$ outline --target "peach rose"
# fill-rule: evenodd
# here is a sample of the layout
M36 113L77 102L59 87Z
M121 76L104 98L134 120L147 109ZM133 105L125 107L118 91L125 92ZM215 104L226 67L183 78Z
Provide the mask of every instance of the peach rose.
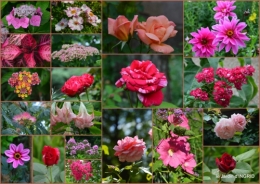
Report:
M138 33L139 38L146 44L150 46L154 51L159 52L166 54L173 52L174 50L171 46L163 43L165 41L169 38L175 36L177 32L178 31L174 30L176 26L174 22L170 21L163 15L156 17L152 16L148 18L146 22L139 23L136 30Z
M138 22L137 17L138 19L138 15L135 15L133 20L130 22L125 16L119 15L116 19L108 18L108 34L115 36L117 38L122 41L127 41L129 37L129 34L133 35L133 32Z
M239 114L235 114L231 115L231 120L234 122L236 131L241 132L245 129L246 123L247 125L246 118L244 116L238 113Z
M222 139L229 139L233 137L236 131L235 124L231 119L223 118L221 118L217 123L214 129L214 131L216 134L216 136Z

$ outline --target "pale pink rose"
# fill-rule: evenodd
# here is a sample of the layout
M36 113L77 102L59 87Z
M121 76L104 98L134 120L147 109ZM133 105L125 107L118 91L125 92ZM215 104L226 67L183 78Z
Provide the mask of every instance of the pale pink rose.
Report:
M131 22L124 16L121 15L116 18L117 19L108 18L108 34L115 36L117 38L122 41L127 41L129 37L129 34L133 35L133 32L138 22L138 15L135 15L132 21Z
M241 132L245 129L246 123L247 125L246 118L244 116L238 113L239 114L235 114L231 115L231 120L234 122L236 131Z
M229 139L233 137L236 131L235 124L231 119L221 118L217 123L214 129L214 131L216 134L216 136L222 139Z
M154 51L159 52L166 54L173 52L174 50L171 46L163 43L164 42L169 38L175 36L177 32L175 29L175 25L176 26L174 22L170 21L163 15L157 17L153 16L149 17L146 22L139 23L136 30L138 33L139 38L146 44L150 46Z
M145 143L143 140L144 139L138 139L138 136L133 137L135 138L129 137L128 136L121 140L118 140L117 145L113 149L116 151L114 155L119 157L119 161L122 162L126 162L124 161L130 162L134 162L140 160L146 148Z

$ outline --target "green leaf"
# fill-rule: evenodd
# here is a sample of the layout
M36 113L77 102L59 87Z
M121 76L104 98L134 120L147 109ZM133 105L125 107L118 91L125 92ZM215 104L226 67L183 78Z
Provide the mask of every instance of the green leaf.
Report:
M2 11L3 9L6 5L8 2L9 1L2 1L1 3L1 7Z
M121 96L117 94L114 94L114 95L113 99L118 102L121 102L122 100Z
M247 77L247 81L249 85L250 84L253 88L253 92L250 101L252 99L257 95L258 91L258 85L256 84L254 79L252 78L254 77L249 76L251 77Z
M101 130L98 128L94 126L93 126L89 128L91 134L100 135L101 134Z
M47 9L50 5L51 4L47 1L45 2L39 1L38 0L35 6L36 8L40 7L41 9L41 11L43 11Z
M151 106L154 108L173 108L177 107L177 106L171 103L167 102L162 102L161 105L157 106Z
M186 62L189 64L185 67L184 78L184 92L187 93L187 91L194 87L196 86L193 84L197 84L197 82L195 78L195 76L201 69L202 68L194 64L195 63L191 60L192 61ZM186 58L185 60L187 60Z
M65 183L65 171L62 171L60 174L60 178L63 183Z
M33 182L36 183L47 183L48 181L45 175L35 175L33 178Z
M255 154L256 150L257 149L253 149L251 150L246 152L238 155L235 157L235 159L237 162L245 160L251 157Z
M230 174L222 176L221 180L224 182L230 183L234 183L234 182L236 178L234 175Z
M216 70L218 66L218 64L220 59L218 58L208 58L208 61L211 67L215 68L213 69Z
M212 118L208 115L204 115L203 119L206 121L212 120L210 119Z
M163 165L161 160L156 160L153 164L153 172L155 172L157 170Z
M244 107L244 103L245 103L243 99L240 97L236 96L232 96L232 98L231 98L229 106L232 107Z
M41 24L41 26L45 24L50 21L50 12L46 11L42 11L42 14L43 12L41 19L42 17L41 22L40 26ZM49 23L48 25L50 26Z
M102 116L102 112L98 111L95 111L94 109L94 115L97 116Z
M124 167L125 170L129 170L132 169L132 165L129 165Z
M236 167L233 171L232 169L232 173L237 174L248 174L252 172L253 171L251 167L248 163L244 162L238 162L236 163Z
M33 171L37 172L37 173L45 175L47 172L47 167L45 165L38 163L33 163Z
M152 174L149 170L149 168L143 167L139 167L139 169L148 174L152 175Z

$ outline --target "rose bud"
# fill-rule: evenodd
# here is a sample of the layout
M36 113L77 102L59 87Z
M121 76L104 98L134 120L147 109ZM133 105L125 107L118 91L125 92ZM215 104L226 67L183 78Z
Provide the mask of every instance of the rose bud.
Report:
M222 158L216 158L216 164L221 172L226 173L227 173L232 170L236 167L236 162L232 157L232 156L226 153L225 153L220 157Z
M42 157L43 161L46 166L51 166L58 163L60 156L60 152L58 148L53 148L49 146L44 146L42 152Z

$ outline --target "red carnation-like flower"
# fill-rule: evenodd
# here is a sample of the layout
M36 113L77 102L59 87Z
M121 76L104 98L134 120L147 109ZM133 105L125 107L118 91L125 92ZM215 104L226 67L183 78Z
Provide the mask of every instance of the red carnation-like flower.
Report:
M42 157L43 161L46 166L51 166L58 163L60 156L60 152L58 148L53 148L49 146L44 146L42 152Z

